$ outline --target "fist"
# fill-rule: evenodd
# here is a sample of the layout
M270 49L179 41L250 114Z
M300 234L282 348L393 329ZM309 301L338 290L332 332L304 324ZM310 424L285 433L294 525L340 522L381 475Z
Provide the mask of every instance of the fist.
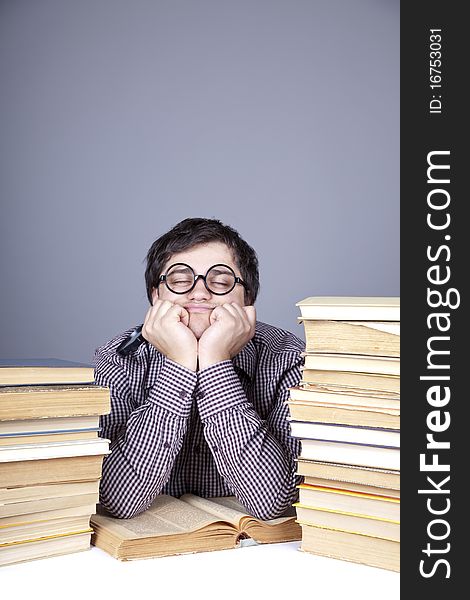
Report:
M193 371L197 369L197 339L189 328L189 314L183 307L166 300L160 300L154 297L154 304L148 310L142 329L142 336L158 350L170 359Z
M233 302L217 306L210 315L210 325L201 336L198 346L199 368L201 370L215 363L233 358L249 341L255 334L256 314L254 306L241 306Z

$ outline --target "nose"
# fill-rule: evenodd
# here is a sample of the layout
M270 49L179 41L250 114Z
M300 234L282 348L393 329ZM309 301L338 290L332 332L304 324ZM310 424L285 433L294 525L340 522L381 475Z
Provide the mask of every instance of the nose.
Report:
M188 299L201 300L206 300L210 299L211 295L210 291L206 287L203 279L199 276L194 287L188 294Z

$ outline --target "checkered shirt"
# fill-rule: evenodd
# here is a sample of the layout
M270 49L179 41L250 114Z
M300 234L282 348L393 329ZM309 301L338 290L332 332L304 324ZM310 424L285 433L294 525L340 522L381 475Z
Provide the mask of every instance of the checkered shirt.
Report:
M287 401L289 394L288 388L298 384L301 378L303 342L291 333L257 321L255 336L234 358L210 366L198 372L194 372L168 359L147 342L125 357L116 354L116 348L133 330L128 330L95 351L95 384L111 387L111 413L101 418L102 436L111 440L111 453L104 459L100 489L100 502L114 515L121 518L129 518L147 509L158 494L167 494L178 497L188 492L204 497L235 495L251 514L262 519L276 518L295 501L296 485L299 481L295 474L295 460L300 450L300 442L290 436Z

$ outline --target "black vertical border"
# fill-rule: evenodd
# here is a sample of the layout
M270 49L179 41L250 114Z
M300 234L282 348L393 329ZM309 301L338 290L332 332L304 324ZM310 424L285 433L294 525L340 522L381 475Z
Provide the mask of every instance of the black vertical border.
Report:
M464 361L469 351L462 349L465 332L468 327L467 280L470 276L470 231L465 218L470 200L463 184L468 168L465 158L470 157L463 141L469 130L464 88L468 75L467 59L470 37L463 13L464 3L428 1L401 2L400 110L401 118L400 194L401 198L401 424L402 431L401 452L402 507L401 524L401 589L403 598L448 599L465 596L465 576L467 569L466 532L470 532L470 519L465 513L465 505L470 503L468 465L470 432L465 421L469 390L463 390ZM426 317L432 312L447 312L451 323L449 331L439 335L451 337L440 345L451 353L441 357L440 364L450 364L450 381L439 383L450 387L450 402L439 410L449 412L451 422L447 430L435 435L436 439L450 442L450 449L439 450L439 462L450 464L450 472L424 473L420 468L420 453L436 451L426 450L429 412L437 410L427 402L427 388L438 383L420 380L420 376L445 372L428 370L428 339L439 332L434 324L429 330ZM427 225L428 195L433 186L446 189L451 199L448 209L435 215L444 219L444 213L448 211L451 219L449 227L442 231L433 230ZM427 182L428 152L450 150L450 155L435 161L450 164L450 184L438 186ZM441 29L442 88L430 89L430 29ZM428 287L441 290L443 296L450 287L459 291L461 305L454 309L444 307L430 308L427 299ZM428 279L428 267L439 263L443 273L450 267L450 278L447 284L431 285ZM418 490L434 487L426 480L429 475L438 484L450 474L450 480L441 489L449 489L449 494L419 494ZM442 103L441 113L430 113L430 104L434 94ZM450 255L444 248L434 263L427 256L428 245L434 257L440 245L448 245ZM427 504L428 498L436 510L451 506L446 514L439 515L430 514ZM440 541L429 538L429 527L434 536L449 535ZM432 520L445 519L450 527L437 523L430 525ZM424 551L429 543L432 551L428 556ZM420 563L427 576L420 574Z

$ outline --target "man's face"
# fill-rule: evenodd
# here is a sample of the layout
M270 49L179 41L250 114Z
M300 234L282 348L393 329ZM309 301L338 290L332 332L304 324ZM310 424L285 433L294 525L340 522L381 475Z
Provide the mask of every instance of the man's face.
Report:
M198 340L203 333L210 325L209 317L215 307L222 304L234 302L241 306L245 306L244 293L244 287L237 283L232 291L224 295L216 295L207 290L202 279L198 279L196 285L190 292L183 294L176 294L170 291L163 282L154 291L155 297L164 300L168 300L175 304L182 305L188 312L190 317L189 326ZM226 245L220 242L212 242L205 244L199 245L182 252L173 254L164 267L162 273L166 274L167 268L176 263L184 263L191 266L196 275L205 275L212 266L218 264L224 264L232 268L236 275L241 278L241 274L236 264L232 252Z

